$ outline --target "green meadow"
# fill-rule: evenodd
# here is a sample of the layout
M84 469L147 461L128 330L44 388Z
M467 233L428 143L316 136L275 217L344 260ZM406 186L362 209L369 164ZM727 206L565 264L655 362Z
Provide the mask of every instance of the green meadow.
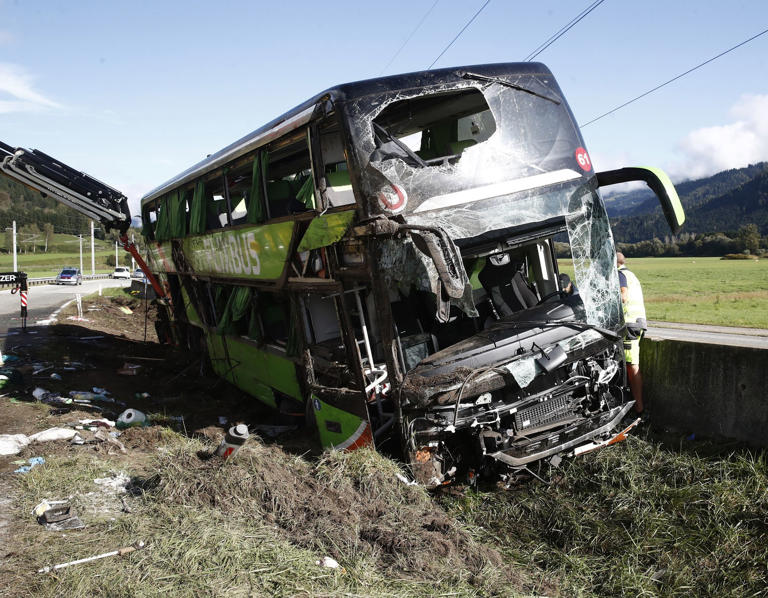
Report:
M79 238L72 235L54 234L47 253L38 245L35 252L29 251L24 253L20 247L17 254L18 269L27 273L29 277L33 278L55 276L65 267L79 267L80 261L79 247L80 243ZM95 267L96 273L113 272L115 251L113 242L96 239L94 244L95 252ZM13 267L13 261L10 249L0 243L0 248L6 251L0 254L0 271L11 271ZM83 274L91 274L91 265L90 238L83 238ZM118 254L120 264L130 266L130 257L123 249L119 249ZM37 243L43 242L38 238Z
M715 257L691 258L627 258L627 267L636 274L642 285L648 320L760 328L768 328L768 260L722 260ZM561 259L560 266L563 271L572 273L572 264Z

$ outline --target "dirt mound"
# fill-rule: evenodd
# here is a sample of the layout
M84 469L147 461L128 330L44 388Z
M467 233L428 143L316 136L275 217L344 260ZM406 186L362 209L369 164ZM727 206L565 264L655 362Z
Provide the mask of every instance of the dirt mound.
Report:
M342 563L350 558L363 556L376 562L377 567L404 576L418 573L418 577L445 580L446 576L466 579L481 575L486 585L489 576L498 578L500 583L509 583L512 571L504 568L499 553L480 544L433 502L423 488L407 485L397 478L398 466L371 450L359 450L352 453L330 452L314 463L286 453L279 448L251 440L232 462L222 462L219 458L201 459L187 445L159 455L152 481L147 486L157 499L167 502L216 509L232 517L258 519L277 527L291 544L332 556Z

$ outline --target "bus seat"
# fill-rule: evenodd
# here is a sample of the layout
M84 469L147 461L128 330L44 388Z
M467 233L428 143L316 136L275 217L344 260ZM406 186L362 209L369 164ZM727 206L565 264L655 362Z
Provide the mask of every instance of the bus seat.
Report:
M478 278L484 288L491 298L499 314L505 316L535 306L538 301L536 294L532 291L523 275L525 264L510 260L506 265L495 266L489 261L480 273Z

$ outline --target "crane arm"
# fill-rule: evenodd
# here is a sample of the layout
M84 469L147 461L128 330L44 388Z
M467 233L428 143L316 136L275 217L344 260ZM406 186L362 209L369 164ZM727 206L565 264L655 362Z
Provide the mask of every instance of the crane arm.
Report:
M126 196L119 191L92 177L71 167L40 151L15 148L0 141L0 171L12 179L40 193L46 197L50 197L92 219L101 223L107 231L114 229L119 231L121 245L135 258L159 297L165 297L163 289L138 252L134 244L129 241L126 234L131 224L131 216Z

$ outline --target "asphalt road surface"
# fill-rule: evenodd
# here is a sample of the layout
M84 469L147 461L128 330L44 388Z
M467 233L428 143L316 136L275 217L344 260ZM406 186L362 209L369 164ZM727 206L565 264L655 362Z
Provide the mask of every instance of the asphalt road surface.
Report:
M29 328L35 326L39 320L45 320L50 317L51 313L67 302L75 298L76 294L84 296L98 292L99 287L103 288L116 287L130 287L131 280L98 279L91 281L83 280L82 285L40 285L30 286L28 293L28 313L27 324ZM9 328L17 328L21 327L20 310L20 298L18 293L12 294L10 288L0 289L0 334L6 333Z

